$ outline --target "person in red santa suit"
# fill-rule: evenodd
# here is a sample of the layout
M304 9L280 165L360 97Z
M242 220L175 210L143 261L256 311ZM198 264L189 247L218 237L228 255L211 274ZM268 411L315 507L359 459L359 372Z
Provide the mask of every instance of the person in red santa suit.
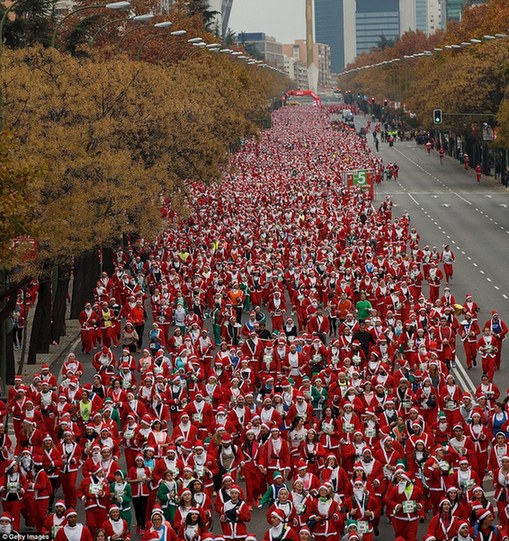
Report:
M445 493L450 480L451 470L451 464L446 460L445 453L445 449L442 445L438 445L433 453L424 464L423 472L425 476L429 491L429 505L432 509L433 515L437 512L440 501Z
M279 287L275 287L272 294L268 298L267 308L271 316L272 332L276 331L280 332L282 330L284 321L284 314L286 311L286 302L284 296L283 297Z
M307 325L307 330L309 334L317 334L325 345L326 339L330 330L330 324L329 320L323 313L323 309L319 306L316 311L316 313L309 318Z
M464 348L467 366L469 370L474 366L477 366L477 346L478 336L480 333L480 329L478 323L477 318L474 318L471 312L465 312L465 319L460 324L460 328L459 332Z
M226 541L246 541L247 529L246 523L251 521L251 514L248 506L245 501L241 498L241 493L240 488L236 485L232 485L230 492L230 501L222 502L218 506L219 518L223 534Z
M299 391L294 396L295 400L288 410L285 421L287 426L291 425L295 417L297 416L303 419L306 427L311 427L314 422L314 411L311 403L306 401L303 393Z
M92 360L92 364L98 374L102 376L105 385L109 385L111 376L110 375L111 371L115 368L115 358L113 353L108 346L103 346L101 350L95 354Z
M93 337L98 324L98 314L92 308L91 303L87 303L84 309L79 316L79 320L81 329L80 333L81 341L81 351L87 354L91 353L93 342Z
M211 405L204 400L203 393L200 389L195 394L194 400L189 403L185 406L184 411L188 413L192 423L198 430L197 434L199 439L204 439L210 436L210 430L214 423L214 412Z
M48 515L45 519L44 528L43 533L49 536L51 540L55 539L58 532L66 523L66 519L65 515L66 509L65 502L62 500L58 500L55 504L55 512Z
M8 463L3 476L0 480L0 493L2 501L3 510L11 515L13 519L14 530L18 531L20 527L20 519L27 482L25 478L20 473L18 463L13 460Z
M313 524L312 531L316 541L329 541L336 538L341 533L343 526L343 520L338 503L331 496L330 485L323 484L319 488L318 495L311 503L308 513L308 525Z
M402 537L408 541L416 541L420 514L424 506L424 496L421 488L415 484L403 469L398 469L395 473L395 478L396 484L390 488L387 496L388 508L396 537Z
M114 504L109 506L108 514L108 518L102 525L102 527L105 531L108 537L108 540L115 541L130 540L130 534L128 522L120 516L120 508Z
M284 511L280 509L273 509L268 516L268 521L271 525L271 526L264 536L262 541L280 541L285 540L294 541L298 541L299 538L295 531L290 527L285 519Z
M241 465L244 460L244 456L241 447L233 443L233 440L230 434L224 433L217 447L209 451L212 458L216 461L218 468L214 470L215 475L214 477L216 486L218 485L222 476L228 474L235 480L237 475L237 470L240 469Z
M353 494L343 502L343 506L347 511L347 517L351 520L355 520L363 536L363 541L372 541L374 532L378 536L378 531L376 527L378 523L380 515L380 506L375 496L368 490L365 482L360 479L355 479L353 486Z
M66 511L65 518L65 523L58 531L55 538L55 541L92 541L93 539L91 532L87 527L80 523L78 523L78 516L76 511L71 508Z
M183 412L177 425L174 425L172 436L172 440L174 441L178 438L181 437L186 441L194 442L198 437L198 428L191 423L189 413Z
M443 275L442 271L438 268L436 262L432 262L430 265L427 277L430 293L430 301L434 304L437 299L440 298L440 290L441 280L443 279Z
M142 541L179 541L179 537L169 522L165 520L163 512L159 505L156 505L151 513L151 521L147 524L147 528L145 529L142 537Z
M438 511L431 519L426 534L426 539L432 537L440 541L451 541L456 535L462 520L455 517L452 513L452 508L451 503L448 498L444 497L440 502Z
M107 520L108 516L107 510L109 501L110 491L109 485L105 478L103 468L99 465L92 473L90 477L83 479L78 489L78 497L84 502L86 514L86 524L92 534L95 534L96 529L102 527L102 524Z
M502 346L508 332L508 328L505 322L499 318L498 312L493 309L491 318L484 324L483 328L489 327L491 332L498 342L498 350L496 353L496 370L500 369Z
M500 461L500 467L494 470L493 481L495 491L494 498L497 503L499 517L503 513L509 499L509 455L504 455Z
M75 441L73 432L67 430L64 433L63 441L58 445L58 450L62 459L61 479L65 502L67 507L75 508L77 500L76 484L77 480L77 474L82 464L81 457L81 448Z
M481 365L483 372L487 375L490 382L493 382L495 372L497 364L497 357L500 346L500 342L489 326L485 326L482 334L477 343L477 350L481 356Z
M291 464L290 451L288 442L281 437L281 433L278 426L273 426L271 429L271 435L264 444L261 454L260 461L260 470L267 475L267 481L269 484L273 483L273 476L276 471L280 471L284 475L289 473L291 469Z
M36 529L38 533L43 533L44 527L44 523L48 510L48 505L53 492L52 484L45 470L44 470L42 458L40 455L35 455L33 460L34 468L34 474L31 487L34 489L33 517Z

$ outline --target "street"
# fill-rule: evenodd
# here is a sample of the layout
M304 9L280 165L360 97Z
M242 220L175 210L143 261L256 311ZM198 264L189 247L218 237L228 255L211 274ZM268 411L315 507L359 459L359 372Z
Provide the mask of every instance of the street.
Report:
M489 318L492 309L498 309L503 319L509 312L509 304L503 283L501 270L509 263L509 252L503 248L509 234L509 193L499 186L494 186L493 181L476 183L473 171L466 172L457 162L447 158L441 166L436 152L428 156L423 147L419 147L413 142L398 142L393 148L382 142L380 149L384 162L395 162L400 166L399 181L385 181L376 188L375 209L388 194L394 203L393 215L397 217L408 211L412 224L421 234L420 245L436 246L440 252L445 241L450 243L456 258L454 278L449 286L458 303L463 304L466 293L471 293L481 309L479 316L480 325ZM480 380L481 370L479 365L468 372L463 362L463 350L458 339L457 345L458 365L453 371L464 389L474 393ZM268 527L264 510L253 510L252 519L248 529L261 539ZM84 381L90 381L95 371L90 362L91 356L82 354L78 343L74 352L85 368ZM503 360L501 370L495 376L504 397L509 368ZM380 528L380 539L389 539L394 535L392 526L382 517ZM221 530L216 516L214 523L214 531L217 535ZM419 527L420 534L424 533L427 526L427 521ZM85 519L83 510L79 504L80 521ZM212 331L210 319L205 322L208 329ZM149 317L145 330L150 328L152 321ZM121 348L115 348L115 356L119 356ZM370 134L367 142L372 143ZM488 491L491 485L487 482Z

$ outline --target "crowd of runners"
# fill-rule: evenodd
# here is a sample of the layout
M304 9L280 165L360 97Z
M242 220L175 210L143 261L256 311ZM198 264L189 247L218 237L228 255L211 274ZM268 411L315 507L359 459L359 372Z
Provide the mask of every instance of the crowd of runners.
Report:
M15 443L0 424L0 494L4 511L0 518L0 535L31 527L59 541L118 541L141 535L145 541L253 540L251 512L261 507L266 511L266 540L371 541L378 535L381 521L391 521L395 538L415 541L419 523L428 520L426 540L493 541L509 537L509 416L504 393L492 381L501 363L506 326L495 310L488 321L478 321L477 299L469 293L456 299L450 288L454 274L454 255L448 244L439 248L424 244L407 216L393 217L390 197L375 205L363 191L344 187L344 172L370 169L380 175L386 167L354 132L331 127L327 108L285 108L274 113L273 126L234 155L221 185L190 185L191 216L183 222L167 207L168 226L156 241L116 251L113 275L103 274L80 317L83 364L71 352L57 378L45 364L31 382L18 377L2 413L14 429ZM484 373L474 396L460 388L454 376L456 349L462 347L468 368L481 364ZM488 478L495 488L493 502L484 495ZM79 523L76 510L85 507L86 523Z

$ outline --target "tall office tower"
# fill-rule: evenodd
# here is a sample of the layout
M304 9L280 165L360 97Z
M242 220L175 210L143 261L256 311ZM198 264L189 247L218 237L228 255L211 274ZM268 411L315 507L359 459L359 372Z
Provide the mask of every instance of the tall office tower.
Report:
M344 6L345 0L314 0L315 34L315 38L317 42L326 44L330 46L331 62L331 72L338 73L344 69L345 65L344 12ZM350 21L350 25L354 26L354 21Z
M400 37L400 0L385 0L381 2L378 0L357 0L355 25L356 27L356 50L357 54L369 51L372 47L376 47L384 38L388 40L394 40Z

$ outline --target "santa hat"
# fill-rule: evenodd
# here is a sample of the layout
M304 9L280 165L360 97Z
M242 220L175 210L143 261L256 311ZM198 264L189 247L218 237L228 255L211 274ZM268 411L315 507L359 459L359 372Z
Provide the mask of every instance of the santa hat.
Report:
M67 519L68 518L72 516L77 516L77 512L73 509L72 508L67 510L65 515Z
M164 514L161 508L158 504L156 504L153 509L151 513L151 518L156 514L158 514L162 516L164 519Z
M275 517L279 519L280 521L285 522L285 518L286 518L284 511L281 509L274 509L271 513L271 517Z
M120 509L118 505L114 504L113 504L109 506L108 512L110 513L115 510L120 511Z
M491 514L491 511L489 509L481 508L476 511L476 516L478 524L479 523L483 520L489 515Z
M64 500L59 500L55 503L55 507L59 506L64 508L65 511L66 507Z
M241 490L239 486L237 485L232 485L230 491L231 492L235 491L239 493L240 495L241 491Z
M4 511L0 516L0 520L6 520L10 522L14 521L12 515L8 512Z
M226 433L222 435L222 442L223 444L227 444L232 442L232 438L230 434Z

